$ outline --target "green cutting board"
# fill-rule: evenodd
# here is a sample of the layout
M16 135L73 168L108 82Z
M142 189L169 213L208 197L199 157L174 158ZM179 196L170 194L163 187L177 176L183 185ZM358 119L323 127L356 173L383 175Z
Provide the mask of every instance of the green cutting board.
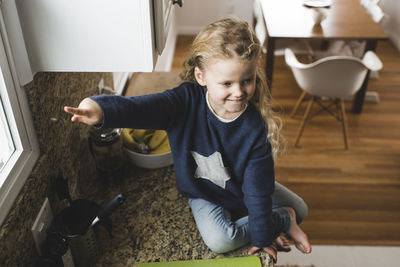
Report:
M137 266L140 267L245 267L261 267L261 263L260 259L256 256L248 256L246 257L222 258L215 259L197 260L180 261L164 262L160 262L142 263Z

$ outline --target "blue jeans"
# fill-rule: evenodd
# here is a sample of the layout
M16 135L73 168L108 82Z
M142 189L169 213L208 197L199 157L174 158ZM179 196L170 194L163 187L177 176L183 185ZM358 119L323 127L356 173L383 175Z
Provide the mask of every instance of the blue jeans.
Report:
M250 242L249 226L248 221L248 216L246 216L234 221L232 219L232 214L227 210L218 205L202 199L189 199L189 203L198 229L206 245L215 253L223 253L234 250L243 246ZM283 232L287 232L290 228L290 217L288 211L282 207L292 207L296 213L297 223L299 224L307 217L308 209L306 203L297 195L279 183L275 182L275 190L272 196L272 208L273 214L272 223L274 238Z

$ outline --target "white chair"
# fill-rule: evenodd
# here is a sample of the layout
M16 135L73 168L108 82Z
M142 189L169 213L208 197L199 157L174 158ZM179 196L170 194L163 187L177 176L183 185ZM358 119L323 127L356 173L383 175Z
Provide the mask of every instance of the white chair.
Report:
M320 59L310 64L304 64L298 61L292 50L288 48L285 51L285 58L286 64L290 67L299 86L303 91L300 97L297 101L291 115L293 117L302 101L303 101L308 93L309 101L297 134L294 146L298 146L306 122L309 118L311 109L314 102L318 103L321 107L342 122L345 146L346 151L348 148L348 142L347 123L343 98L354 95L360 88L366 76L368 70L377 71L382 68L382 63L374 52L368 51L361 60L352 56L332 56ZM337 114L329 110L330 106L325 106L319 101L321 97L328 98L332 100L337 110Z

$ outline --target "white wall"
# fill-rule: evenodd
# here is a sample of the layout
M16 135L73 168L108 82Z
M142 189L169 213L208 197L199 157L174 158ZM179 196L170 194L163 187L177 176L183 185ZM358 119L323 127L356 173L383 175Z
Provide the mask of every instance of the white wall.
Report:
M399 50L400 50L400 5L399 0L380 0L378 4L382 9L385 15L380 23L379 23L382 28Z
M174 9L174 14L172 23L166 44L162 55L158 57L157 62L155 67L155 71L170 71L174 53L177 35L181 34L182 35L186 34L195 35L206 25L227 15L232 14L247 21L252 25L253 19L252 12L253 0L185 0L182 9L177 6Z
M252 25L252 14L253 0L185 0L182 8L177 8L177 25L179 34L197 34L204 26L229 14L232 14L247 21Z

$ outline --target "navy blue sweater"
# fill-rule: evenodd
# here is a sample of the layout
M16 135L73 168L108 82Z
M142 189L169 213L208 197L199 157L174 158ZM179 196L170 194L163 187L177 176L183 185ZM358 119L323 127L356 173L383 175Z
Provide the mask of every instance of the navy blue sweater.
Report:
M240 211L247 210L249 217L249 225L251 240L254 246L261 247L269 246L272 242L272 233L270 225L270 218L272 205L271 196L274 190L274 165L270 145L267 141L267 130L261 116L254 106L250 103L245 111L235 120L231 122L222 122L213 114L207 106L204 89L199 85L192 83L183 83L179 87L156 94L132 97L114 96L95 96L91 98L101 106L103 113L103 121L101 127L110 128L160 129L167 131L172 151L176 176L176 184L180 193L189 198L202 198L221 205L225 208L232 211Z

